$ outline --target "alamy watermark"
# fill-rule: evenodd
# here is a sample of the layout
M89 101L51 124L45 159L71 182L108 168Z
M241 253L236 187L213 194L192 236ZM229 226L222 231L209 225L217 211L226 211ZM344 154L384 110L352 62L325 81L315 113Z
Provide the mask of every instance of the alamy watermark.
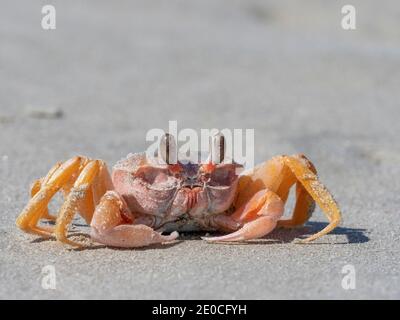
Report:
M343 15L341 22L341 25L344 30L355 30L356 28L356 11L355 6L347 4L349 5L345 5L341 8L341 12Z
M224 163L234 162L233 161L244 166L246 170L254 167L254 129L231 129L225 128L221 130L215 129L200 129L200 136L197 130L189 128L178 130L178 122L173 120L169 122L168 133L175 139L177 147L174 151L175 154L173 158L175 162L180 161L189 161L193 163L206 163L210 158L211 147L213 138L217 134L223 135L224 139ZM146 133L146 141L151 143L145 152L148 157L154 157L157 155L161 140L166 133L163 129L157 128L153 128Z
M342 288L345 290L352 290L356 289L356 271L354 265L350 264L345 264L347 265L344 265L341 271L341 273L345 275L342 279L341 284Z
M341 7L341 12L343 16L341 20L341 27L345 30L356 30L356 10L354 6L349 4L347 4ZM41 12L43 14L41 22L41 25L44 30L56 30L56 10L53 5L47 4L42 7Z
M56 288L56 273L55 266L53 265L47 265L42 268L41 273L42 274L41 283L42 288L46 290L55 290Z
M41 25L44 30L55 30L56 28L56 10L54 6L52 5L46 5L42 7L41 12L43 15L41 22Z

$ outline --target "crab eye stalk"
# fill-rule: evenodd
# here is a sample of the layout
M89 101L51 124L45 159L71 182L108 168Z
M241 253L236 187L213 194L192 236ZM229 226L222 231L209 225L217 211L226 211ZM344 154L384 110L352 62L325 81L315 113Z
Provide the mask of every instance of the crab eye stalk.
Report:
M213 136L211 142L211 162L215 164L218 164L223 162L224 161L225 153L225 138L223 134L219 132Z
M163 161L170 165L171 164L176 164L177 162L177 149L175 140L174 136L168 133L167 133L162 136L162 137L160 141L159 148L159 154L161 157Z

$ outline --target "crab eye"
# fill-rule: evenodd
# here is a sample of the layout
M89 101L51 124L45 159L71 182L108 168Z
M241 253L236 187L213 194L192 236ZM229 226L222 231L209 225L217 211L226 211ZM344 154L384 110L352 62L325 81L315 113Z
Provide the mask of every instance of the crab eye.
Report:
M200 181L202 182L206 182L206 183L210 181L211 177L211 174L208 172L203 173L200 177Z
M179 163L175 164L170 164L168 167L171 174L172 172L172 174L175 178L179 178L181 177L182 167Z
M164 161L168 164L176 164L177 162L177 151L176 144L174 136L168 133L167 133L162 136L162 137L160 141L159 148L159 154Z
M215 170L216 166L216 165L211 162L209 162L207 163L202 165L200 171L201 169L201 173L203 173L203 175L209 174L213 172Z
M225 153L225 139L223 134L219 132L212 137L211 146L211 162L215 164L218 164L223 162L224 161Z

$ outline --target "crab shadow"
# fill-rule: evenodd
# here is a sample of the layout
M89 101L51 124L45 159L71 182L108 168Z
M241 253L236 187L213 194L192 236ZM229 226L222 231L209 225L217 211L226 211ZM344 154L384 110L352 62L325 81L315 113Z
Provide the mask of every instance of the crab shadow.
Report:
M325 228L329 224L324 222L308 222L302 227L291 229L287 229L281 228L276 230L265 238L274 238L284 242L291 242L297 239L304 239L309 236L318 232ZM358 228L342 227L339 226L322 238L320 239L325 239L329 240L330 235L336 235L345 236L346 241L341 240L339 241L322 241L306 243L313 245L328 244L354 244L365 243L369 241L370 239L367 234L367 229Z
M239 242L217 242L213 244L245 245L260 244L268 245L297 242L295 240L303 239L312 234L316 233L326 227L329 224L322 222L308 222L303 226L298 228L288 229L280 228L275 230L263 238ZM86 241L89 245L76 248L70 248L69 251L79 251L103 249L108 248L119 251L128 251L132 250L141 251L155 249L166 249L179 244L185 241L202 240L202 237L207 237L211 235L222 235L219 233L192 232L181 233L179 239L168 243L150 245L145 247L137 248L124 248L108 246L91 242L89 234L74 229L68 236L68 238L80 237ZM329 239L329 235L338 235L345 236L347 241L322 241L306 243L308 245L339 244L358 244L367 242L371 239L367 236L367 230L359 228L338 227L321 239ZM40 243L46 241L56 241L55 237L38 238L31 241L31 243ZM88 228L90 226L74 222L73 227Z
M304 226L291 229L286 229L282 228L276 229L268 235L262 238L240 242L215 242L219 244L241 245L262 244L266 244L291 243L297 240L305 239L306 237L316 233L326 227L329 223L319 222L307 222ZM345 236L347 241L320 241L307 243L307 245L337 244L344 244L367 243L370 239L367 235L367 230L359 228L337 227L327 235L320 239L329 239L329 235L338 235ZM200 240L206 234L202 233L192 233L190 234L185 234L181 235L182 240ZM211 235L221 235L219 232Z

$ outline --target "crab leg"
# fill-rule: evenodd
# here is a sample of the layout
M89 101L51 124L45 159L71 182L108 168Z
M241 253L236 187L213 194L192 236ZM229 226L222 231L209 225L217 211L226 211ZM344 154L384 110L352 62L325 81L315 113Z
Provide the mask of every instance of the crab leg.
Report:
M51 235L51 229L37 226L37 223L43 214L46 213L48 203L55 194L66 184L73 174L77 172L81 164L82 158L80 157L74 157L59 166L57 165L51 169L45 180L49 177L47 181L42 185L39 191L33 189L33 193L37 191L20 214L16 221L17 226L24 231L29 233L36 234L47 237ZM34 185L34 189L38 189Z
M318 179L317 175L301 161L294 157L285 157L285 163L290 169L308 193L320 207L327 217L330 223L321 231L301 241L301 242L306 243L314 240L330 232L340 223L341 217L341 213L336 202L333 197L327 189Z
M315 209L315 202L314 200L303 186L299 182L296 185L296 202L291 219L283 219L278 222L278 227L287 228L294 228L299 226L303 226L311 217L312 213Z
M315 202L313 198L307 191L301 182L297 179L292 170L288 170L291 172L286 172L286 177L290 176L290 180L295 179L296 181L296 202L291 219L283 219L278 222L278 227L291 228L304 225L304 223L308 221L312 214L315 209ZM315 167L304 155L301 154L290 157L285 157L291 161L300 162L304 166L306 166L314 175L318 174ZM281 158L283 163L285 163L285 158ZM286 164L285 167L291 169Z
M81 214L88 224L92 219L91 215L94 210L94 206L91 186L92 186L93 181L98 175L100 168L100 161L94 160L88 163L81 172L79 176L76 180L65 201L61 208L56 222L55 233L57 240L75 246L80 246L80 244L67 239L67 229L79 207Z
M284 202L286 201L291 187L296 183L296 203L292 219L282 220L278 221L278 226L287 227L295 227L303 224L310 218L315 206L315 201L321 208L323 213L328 217L329 223L324 229L301 242L308 242L316 239L326 234L332 230L340 223L341 217L341 212L332 196L323 184L319 180L314 166L304 155L278 156L256 167L251 174L242 176L239 182L238 193L239 194L235 204L239 206L247 202L257 191L267 188L275 192Z
M106 164L104 161L101 161L100 167L98 175L92 185L93 189L93 200L95 204L99 203L102 196L109 190L113 190L114 188L113 183ZM91 214L90 219L91 221L92 215L93 217L94 210L89 214ZM89 222L90 225L90 221Z
M49 180L57 170L62 164L63 163L58 162L50 169L48 173L44 178L38 179L32 184L31 189L31 198L35 196L40 190L42 186L46 185ZM31 221L32 223L30 224L36 225L39 219L43 218L56 221L56 217L53 216L49 214L47 206L44 209L38 217L37 221Z
M213 242L228 241L240 241L259 238L265 236L273 230L277 224L277 222L284 212L284 203L275 193L267 189L265 189L258 192L251 198L249 202L245 204L236 211L230 216L224 216L228 219L238 222L243 226L240 229L232 233L218 237L206 237L202 239ZM227 225L226 220L223 223L226 228ZM218 223L218 219L214 222Z
M91 236L93 240L108 245L118 247L141 247L153 244L171 241L176 239L178 236L178 232L173 232L167 236L162 235L154 230L150 227L143 224L127 224L127 219L132 216L129 211L125 202L115 191L108 191L102 198L100 202L97 206L91 222Z

